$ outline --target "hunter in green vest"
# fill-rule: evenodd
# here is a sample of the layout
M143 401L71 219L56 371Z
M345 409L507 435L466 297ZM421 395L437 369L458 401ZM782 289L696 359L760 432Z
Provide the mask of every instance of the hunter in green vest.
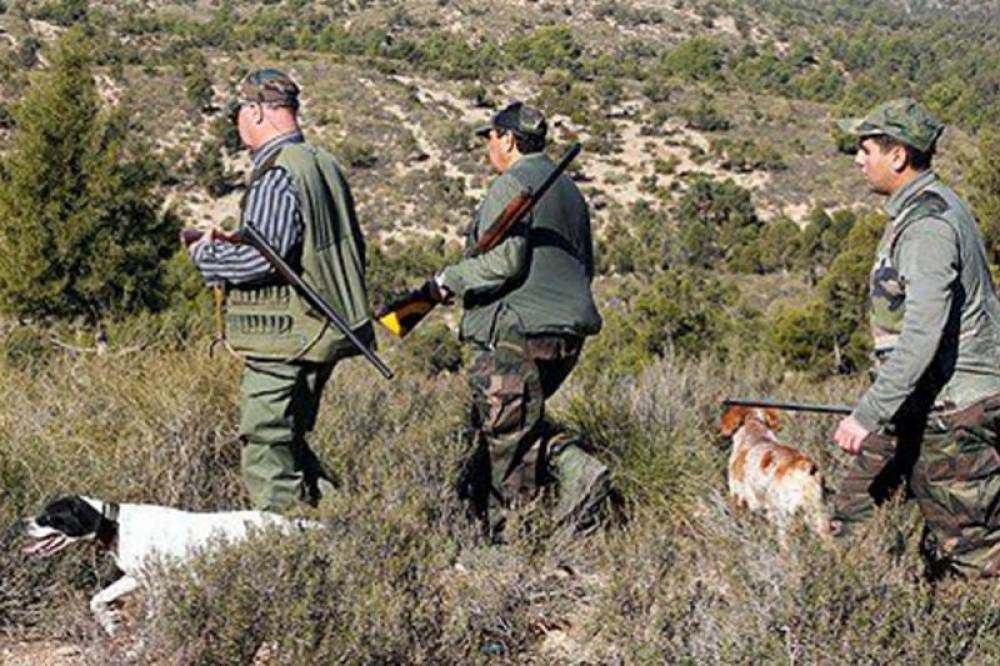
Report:
M306 442L306 434L313 429L323 389L339 361L358 352L350 342L280 278L254 248L217 241L207 234L189 252L208 283L226 284L226 329L228 344L245 359L240 426L243 477L255 508L283 512L299 501L314 505L334 488L330 476ZM253 166L241 208L242 225L252 225L302 277L346 321L361 340L371 344L373 337L365 281L365 250L348 185L336 161L329 154L305 142L297 123L298 87L286 74L275 70L257 70L243 79L229 108L244 145L252 152Z
M558 489L556 503L557 520L580 531L594 526L610 490L609 470L585 450L582 444L555 429L544 417L545 400L555 393L577 362L585 338L600 331L601 323L591 292L594 262L588 205L571 178L563 174L537 204L527 220L491 251L466 258L442 271L434 281L441 298L457 297L464 306L460 337L473 348L473 360L468 376L472 397L469 413L470 452L459 490L495 537L500 534L507 510L534 499L549 482ZM525 189L536 190L556 166L543 152L547 127L541 112L516 102L495 115L491 123L476 133L487 139L488 160L500 175L491 183L468 231L467 248L472 248L509 202Z
M926 523L924 549L936 572L951 572L974 577L1000 575L1000 309L980 232L966 204L931 171L931 161L942 126L918 103L908 98L882 104L865 118L844 121L841 127L859 138L856 161L872 191L888 197L886 209L890 217L876 255L870 278L870 317L874 343L876 378L851 415L840 423L833 440L855 460L837 491L834 517L842 535L871 515L873 508L903 486L918 503Z

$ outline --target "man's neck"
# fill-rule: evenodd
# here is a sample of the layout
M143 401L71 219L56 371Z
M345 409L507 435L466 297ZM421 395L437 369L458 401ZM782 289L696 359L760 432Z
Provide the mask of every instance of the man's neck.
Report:
M283 132L276 131L268 134L267 138L261 142L258 146L250 151L251 158L255 159L264 152L276 144L293 136L300 135L302 131L296 126L293 127Z
M515 147L504 156L504 165L497 171L501 174L505 173L511 169L523 156Z
M888 196L891 197L905 188L911 183L926 172L924 171L918 171L908 168L898 175L892 182Z

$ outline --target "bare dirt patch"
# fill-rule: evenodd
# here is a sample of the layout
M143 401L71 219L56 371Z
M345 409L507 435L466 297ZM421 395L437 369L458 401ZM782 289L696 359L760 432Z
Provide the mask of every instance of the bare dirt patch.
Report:
M0 648L0 663L4 666L84 666L90 663L86 658L83 650L80 646L69 643L62 643L54 641L39 641L37 642L23 642Z

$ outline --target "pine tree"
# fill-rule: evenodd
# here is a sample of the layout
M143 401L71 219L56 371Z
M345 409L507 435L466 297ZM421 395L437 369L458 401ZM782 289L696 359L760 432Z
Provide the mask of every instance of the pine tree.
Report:
M12 149L4 164L0 201L0 309L25 320L81 319L92 322L138 310L161 308L166 302L163 283L165 261L176 251L176 221L159 213L161 199L152 192L156 177L155 165L135 142L126 111L104 112L91 71L91 49L82 29L68 30L55 47L49 70L33 73L30 87L14 113L17 128Z
M186 95L193 108L199 112L211 111L214 92L211 79L208 74L209 68L206 58L200 52L193 52L183 69L183 73Z
M978 221L982 230L988 254L995 271L1000 262L1000 129L985 129L980 133L978 156L972 166L970 177L972 188L972 201Z

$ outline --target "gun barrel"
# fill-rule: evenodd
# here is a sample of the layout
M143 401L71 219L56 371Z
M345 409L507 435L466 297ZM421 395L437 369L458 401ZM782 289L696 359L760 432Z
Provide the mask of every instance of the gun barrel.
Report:
M806 403L785 402L762 399L732 398L726 398L721 403L723 407L740 406L776 409L782 411L790 411L848 415L853 412L853 408L846 405L812 404Z
M324 314L332 324L346 336L350 341L381 374L387 379L392 379L394 375L392 371L368 346L355 335L348 323L325 302L321 296L294 271L252 226L246 225L239 235L261 253L264 257L292 286L296 288L311 305Z

